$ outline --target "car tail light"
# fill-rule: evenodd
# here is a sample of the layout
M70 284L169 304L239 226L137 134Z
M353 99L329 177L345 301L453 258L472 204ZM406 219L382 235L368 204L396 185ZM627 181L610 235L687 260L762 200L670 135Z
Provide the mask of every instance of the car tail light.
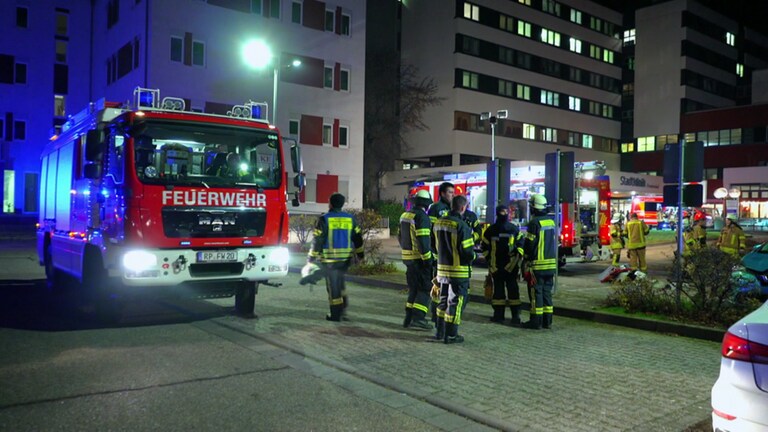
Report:
M736 418L736 417L723 412L716 409L713 409L713 413L718 416L726 420L730 420L729 421L737 419Z
M768 364L768 345L759 344L737 336L727 331L723 340L721 352L722 356L730 359L763 364Z

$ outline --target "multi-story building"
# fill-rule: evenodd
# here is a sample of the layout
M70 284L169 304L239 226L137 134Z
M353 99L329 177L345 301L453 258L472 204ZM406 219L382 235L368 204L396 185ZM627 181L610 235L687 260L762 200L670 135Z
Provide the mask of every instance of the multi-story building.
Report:
M313 212L325 211L330 193L338 191L346 195L350 206L362 206L363 119L365 39L365 3L352 0L336 0L332 2L273 0L101 0L91 1L80 0L70 11L69 32L78 34L78 41L70 40L69 53L77 52L78 59L69 58L69 98L61 102L67 115L84 108L88 101L103 97L110 101L131 102L136 86L160 89L160 95L184 98L188 109L226 115L233 105L253 101L268 103L273 111L273 92L277 90L277 110L268 114L285 137L292 137L302 144L307 187L302 195L302 211ZM37 61L37 57L50 57L48 70L53 70L57 10L55 0L47 0L25 7L32 23L37 15L48 17L51 41L44 50L32 50L25 46L24 36L5 38L0 43L0 53L13 55L12 48ZM37 173L37 155L48 137L52 119L48 116L46 128L27 125L26 141L36 145L36 151L10 155L7 164ZM271 49L275 60L264 70L253 70L244 60L243 51L247 42L261 38ZM36 202L36 189L16 185L14 208L33 213L37 207L20 207L19 202ZM20 88L7 102L10 107L20 100L29 106L28 119L37 118L32 103L25 99L31 91ZM29 28L28 37L33 44L45 38L36 28ZM55 92L39 90L36 94L53 106ZM33 77L29 66L28 83L51 82L41 73ZM3 101L0 112L10 112ZM2 13L7 21L13 13Z
M543 162L545 155L558 149L574 151L577 160L603 160L611 170L619 167L618 145L620 134L621 83L621 14L589 1L521 0L517 1L458 0L450 2L426 1L402 3L402 61L417 66L421 74L437 79L442 104L428 109L423 119L430 129L411 133L407 137L409 150L404 157L404 170L390 174L388 180L391 185L424 175L418 171L467 171L491 159L491 128L489 122L480 120L480 113L507 110L508 117L497 122L495 129L495 157L518 161Z
M766 143L766 114L764 87L753 86L755 71L768 67L768 38L736 21L693 0L675 0L636 10L634 18L635 26L623 32L626 57L625 68L632 70L624 76L633 78L624 82L625 107L632 107L632 111L624 110L625 125L621 147L623 170L655 174L662 172L664 145L683 139L690 141L703 141L705 146L705 177L708 181L708 197L718 203L712 194L717 187L731 185L724 175L725 170L736 174L735 168L765 165L768 160L768 147ZM757 186L765 181L756 178L751 182ZM739 185L746 180L739 176ZM760 217L768 216L764 209Z

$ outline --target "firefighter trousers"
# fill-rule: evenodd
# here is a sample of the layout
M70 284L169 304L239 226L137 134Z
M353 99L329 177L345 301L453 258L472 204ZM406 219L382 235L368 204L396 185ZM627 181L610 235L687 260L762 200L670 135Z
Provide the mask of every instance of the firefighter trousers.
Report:
M537 327L543 327L547 328L551 327L554 308L552 296L554 283L554 276L548 272L543 275L539 272L533 271L534 275L536 279L536 283L533 289L534 293L528 292L531 297L531 324Z
M620 248L613 248L612 250L611 248L612 256L612 265L614 266L618 266L620 262L621 253L622 249Z
M329 298L330 312L329 319L333 321L340 321L348 304L345 286L345 279L346 269L333 268L332 266L328 266L326 274L326 286Z
M424 320L429 310L431 301L430 294L432 283L432 266L420 260L414 260L406 263L406 278L408 286L408 295L406 305L406 323L410 323L413 320Z
M519 309L521 304L518 280L519 267L515 267L513 271L509 272L501 268L492 274L494 287L491 303L494 313L493 320L503 320L506 306L508 306L512 309L513 317L519 313Z
M441 339L444 337L455 337L458 333L458 327L461 323L461 319L463 311L467 304L469 287L469 278L451 278L444 282L440 282L440 298L437 309L437 329L436 338Z
M630 267L634 269L638 269L643 272L647 272L646 255L646 247L634 249L629 249L628 251L630 263Z

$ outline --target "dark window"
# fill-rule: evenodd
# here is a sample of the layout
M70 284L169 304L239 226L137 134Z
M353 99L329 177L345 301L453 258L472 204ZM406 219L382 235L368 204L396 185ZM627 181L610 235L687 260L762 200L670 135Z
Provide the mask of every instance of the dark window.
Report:
M334 23L335 15L334 11L330 10L326 10L325 13L325 21L324 27L326 31L334 31Z
M132 43L127 43L118 50L117 57L117 79L121 78L129 73L133 68L133 48Z
M14 84L14 68L15 61L14 56L2 54L0 54L0 83L9 84Z
M4 133L5 131L4 126L4 122L2 118L0 118L0 140L3 140L4 138Z
M294 1L292 4L292 22L300 24L301 23L302 11L302 3Z
M133 46L133 68L135 69L139 67L139 61L140 57L139 50L139 39L137 38L138 39L134 39Z
M350 35L351 20L351 16L343 14L341 20L342 18L341 25L341 34L344 35Z
M183 39L178 37L171 37L171 48L170 57L171 61L180 62L182 61L183 49Z
M18 84L27 84L27 65L23 63L15 63L14 72L14 82Z
M192 56L192 64L199 66L205 66L205 44L202 42L194 41L192 45L193 45Z
M107 27L110 28L118 22L119 18L119 0L109 0L107 10Z
M270 17L275 18L280 18L280 0L270 0Z
M262 12L262 0L251 0L251 13L257 14L261 14Z
M25 121L15 120L14 123L14 139L17 140L25 140L26 138L26 123Z
M24 7L16 7L16 26L22 28L28 28L28 8Z
M54 89L54 93L64 95L68 94L68 66L64 64L54 64L54 80L53 85Z

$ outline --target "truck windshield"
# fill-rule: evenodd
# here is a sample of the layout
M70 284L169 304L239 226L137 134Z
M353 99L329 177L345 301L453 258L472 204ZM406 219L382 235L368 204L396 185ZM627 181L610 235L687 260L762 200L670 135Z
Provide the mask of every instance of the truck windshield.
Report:
M251 186L261 188L278 188L282 180L282 171L278 137L274 131L220 125L146 119L146 130L134 140L136 173L142 182L150 184L202 186L206 187Z

